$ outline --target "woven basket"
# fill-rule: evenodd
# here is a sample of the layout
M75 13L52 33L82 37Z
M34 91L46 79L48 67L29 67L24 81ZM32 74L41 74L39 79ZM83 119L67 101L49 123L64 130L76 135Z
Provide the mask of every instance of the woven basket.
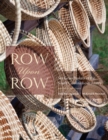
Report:
M78 70L81 76L82 76L81 81L84 82L84 86L82 92L83 97L85 98L88 103L94 106L99 107L105 106L108 102L108 91L104 85L103 86L103 81L96 71L93 68L87 59L84 55L80 47L78 46L76 46L77 50L77 54L75 55L77 55L78 63ZM100 93L101 95L98 94Z
M85 47L90 47L90 25L88 17L86 12L80 0L72 0L74 1L70 1L69 4L70 5L67 5L60 9L59 14L59 18L60 16L61 22L62 20L68 30L75 44L81 42L82 42Z
M0 134L0 139L2 140L6 139L11 140L18 140L20 139L20 135L24 140L30 140L23 127L17 116L15 111L9 101L7 97L1 92L0 93L0 131L1 129Z
M51 20L46 19L44 23L45 24L40 27L36 29L36 36L41 40L48 46L53 46L54 48L55 53L58 58L60 61L62 65L65 72L69 73L69 79L73 82L72 84L76 82L77 72L76 74L77 64L77 59L75 53L75 48L73 43L70 39L69 33L68 32L62 22L61 22L56 19L49 19Z
M76 45L78 46L76 46L77 52L76 56L77 54L78 65L78 70L81 75L84 79L86 81L92 83L93 82L97 82L99 84L103 84L103 81L96 71L94 69L90 63L87 59L80 47L80 46Z
M15 12L14 10L15 18L15 25L14 34L12 40L7 30L1 21L0 22L0 61L3 61L11 52L11 48L9 51L9 48L7 53L6 48L8 46L15 46L17 42L19 35L20 28L21 22L21 12L19 0L15 0Z
M86 133L91 131L95 128L96 124L96 118L94 113L92 109L91 110L91 106L90 108L86 102L85 106L86 104L85 108L74 108L70 109L69 114L66 115L69 122L74 130L79 132L82 133Z
M34 0L27 0L23 1L21 0L20 3L21 3L22 19L23 20L33 20L45 17L46 16L52 12L53 12L53 10L57 7L60 2L60 0L36 0L38 1ZM0 9L0 14L4 15L7 18L11 20L15 20L15 5L14 0L6 0L2 1L2 0L0 2L1 2Z
M86 101L93 106L98 107L102 107L108 104L108 90L102 85L97 85L93 84L95 85L89 84L87 85L85 85L82 90L82 94Z
M43 113L39 111L40 112L35 113L37 114L33 113L24 113L22 117L23 123L24 126L27 132L32 140L36 139L39 140L58 140L56 139L61 140L66 140L65 138L54 125Z
M81 1L84 6L84 7L87 12L89 18L92 25L95 25L100 33L104 33L105 32L105 28L106 16L106 10L104 0L81 0ZM100 25L102 25L102 26L100 29Z

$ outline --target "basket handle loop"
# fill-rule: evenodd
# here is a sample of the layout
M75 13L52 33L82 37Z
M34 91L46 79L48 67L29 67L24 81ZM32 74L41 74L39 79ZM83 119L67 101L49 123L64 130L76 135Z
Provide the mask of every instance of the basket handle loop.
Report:
M15 28L14 37L13 35L12 43L10 45L14 47L14 49L13 47L11 51L11 49L8 50L8 53L6 53L6 51L1 55L0 56L0 62L1 62L6 59L6 57L10 55L12 52L12 50L15 49L15 45L16 45L19 35L21 23L21 14L20 1L19 0L15 0L16 14Z
M105 32L105 22L102 22L102 26L101 29L97 23L96 26L99 32L102 34Z

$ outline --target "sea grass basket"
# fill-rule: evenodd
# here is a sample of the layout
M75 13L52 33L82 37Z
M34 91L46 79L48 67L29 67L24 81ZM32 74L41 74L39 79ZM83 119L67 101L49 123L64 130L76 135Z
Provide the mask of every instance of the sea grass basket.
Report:
M13 48L16 44L19 36L21 21L21 10L19 0L15 0L14 2L15 4L15 8L14 12L15 16L15 25L14 34L12 40L7 30L1 21L0 22L0 44L1 42L0 47L0 61L3 61L11 52L11 48L10 50L8 49L7 51L6 47L9 46L13 46Z
M24 140L30 140L30 139L24 129L19 119L18 118L16 113L9 101L7 97L0 91L0 139L3 140L7 139L10 140L19 140L21 136Z
M79 43L79 42L83 43L84 47L90 47L90 24L89 19L85 10L80 0L72 0L74 1L69 1L69 4L65 5L64 7L60 9L59 13L59 17L62 22L63 20L63 22L68 30L75 44Z
M52 12L53 12L60 2L60 0L20 0L19 2L21 5L22 20L34 20L42 18L46 16ZM7 18L11 20L15 20L15 4L14 0L3 0L5 1L0 0L0 14L4 15Z
M101 107L105 106L108 102L108 89L103 85L103 81L96 71L94 69L83 53L80 47L80 46L75 47L77 48L77 52L76 56L77 54L78 64L78 71L80 74L82 78L81 79L83 85L82 94L86 101L93 106L97 107Z
M103 34L105 31L106 16L106 10L104 0L81 0L82 3L87 13L91 23L91 25L95 25L97 28L99 32Z
M69 123L75 131L82 133L86 133L91 131L95 128L97 121L96 123L96 118L94 113L91 107L86 103L84 106L86 107L84 108L79 107L81 108L76 107L71 109L70 108L69 114L65 115L67 116L67 119Z
M108 90L105 86L101 85L91 84L85 84L82 89L82 95L87 102L91 105L97 107L102 107L108 104Z
M77 59L75 53L75 47L73 42L70 38L70 36L68 32L62 22L58 21L57 19L53 18L49 20L48 19L47 17L45 21L44 20L44 25L38 26L40 27L36 29L36 36L42 40L47 46L49 45L54 47L54 50L56 55L60 61L62 65L64 70L67 74L68 78L70 79L72 83L70 84L74 84L76 82L77 72L76 73L77 69Z
M56 139L61 140L66 140L66 139L59 131L55 126L48 118L48 117L43 114L43 113L39 111L35 114L36 113L27 112L23 114L22 118L23 124L26 130L26 131L32 140L36 139L41 140L58 140Z

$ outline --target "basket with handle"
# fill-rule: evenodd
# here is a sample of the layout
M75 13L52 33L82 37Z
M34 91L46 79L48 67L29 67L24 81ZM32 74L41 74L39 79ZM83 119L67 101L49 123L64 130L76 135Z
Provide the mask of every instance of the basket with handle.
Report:
M93 105L91 106L101 107L105 106L108 102L108 92L107 88L103 85L103 80L101 78L91 65L87 59L84 55L80 47L81 46L77 46L77 52L79 53L76 53L78 60L78 70L80 74L82 77L82 79L80 80L84 81L82 90L82 94L83 96L89 104Z
M52 12L53 12L60 2L60 0L52 0L54 1L50 0L49 1L47 0L26 0L22 1L23 0L19 1L21 4L21 10L22 16L22 20L34 20L42 18L46 16ZM14 0L6 0L2 1L2 0L0 2L1 2L0 9L0 14L4 15L7 18L11 20L15 20L15 4Z
M89 19L85 10L80 0L72 0L74 1L69 1L69 3L62 8L60 9L59 13L59 17L62 22L63 20L63 22L68 30L75 44L81 42L83 43L84 47L90 47L90 24Z
M6 139L13 140L19 140L21 136L24 140L30 140L30 139L26 133L19 119L18 118L16 113L9 101L7 97L0 91L0 131L1 129L0 134L0 139L2 140Z
M69 123L75 131L82 133L86 133L92 131L96 126L96 118L94 113L91 107L89 106L87 106L89 105L85 103L84 107L83 105L84 108L79 107L75 108L74 107L70 109L69 114L65 115L67 116L67 119Z
M1 42L0 49L0 61L3 61L11 52L11 48L6 51L6 47L9 46L13 46L12 48L13 50L13 48L16 44L19 36L21 21L21 12L19 0L16 0L14 1L15 5L15 12L14 10L15 18L15 25L14 34L12 40L7 30L1 21L0 22L0 44Z
M43 114L42 112L38 111L36 114L31 112L25 112L22 117L23 124L27 132L32 140L36 139L37 138L39 140L49 140L47 139L54 140L66 140L66 139L59 131L55 126L48 118L48 117Z
M100 33L104 33L105 32L105 28L106 16L106 10L104 0L81 0L82 3L84 7L87 12L89 18L92 25L95 25ZM102 26L100 29L100 24Z

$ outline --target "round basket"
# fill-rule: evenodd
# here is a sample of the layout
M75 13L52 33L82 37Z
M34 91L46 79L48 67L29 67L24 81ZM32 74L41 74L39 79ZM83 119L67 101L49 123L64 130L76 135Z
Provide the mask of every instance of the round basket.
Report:
M14 45L15 46L19 36L21 21L21 12L19 0L16 0L14 1L15 5L15 12L14 10L15 18L15 25L14 34L12 40L7 30L1 21L0 22L0 44L1 42L0 49L0 61L2 61L10 54L12 50L11 49L10 50L9 48L7 53L6 47L9 46L13 46L12 48L13 50Z
M52 0L54 1L50 0L49 1L47 0L26 0L22 1L22 0L20 1L21 5L22 19L23 20L34 20L42 18L46 16L52 12L53 12L53 10L57 7L60 2L60 0ZM16 17L14 13L15 13L15 4L14 0L7 0L9 1L5 0L3 1L1 0L0 3L1 1L0 7L1 11L0 9L0 14L4 15L7 18L11 20L15 20L15 16Z
M95 85L89 84L88 85L84 85L82 89L82 95L87 102L91 105L97 107L102 107L108 104L108 90L102 85L97 85L93 84Z
M25 113L24 113L22 117L23 123L24 126L28 134L32 140L36 139L41 140L49 140L47 139L54 140L58 139L61 140L66 140L65 138L54 125L43 113L39 111L40 112L35 113L37 114L33 113L29 113L31 112Z
M85 47L90 47L90 23L86 12L80 0L73 0L75 1L71 1L70 0L69 5L67 5L60 9L59 14L59 18L60 16L61 22L62 20L68 30L75 44L81 42L82 42Z
M0 91L0 108L1 106L0 111L0 131L1 129L0 134L0 139L2 140L6 139L13 140L19 140L21 136L24 140L29 140L29 138L24 129L16 114L16 113L9 101L7 97Z
M86 106L86 108L72 108L69 113L69 114L66 115L69 122L73 128L75 130L81 133L86 133L91 131L95 128L96 124L96 118L93 111L92 110L89 106Z
M104 33L105 32L105 28L106 16L106 10L104 0L81 0L82 4L83 4L85 9L87 12L89 18L92 25L95 25L100 33ZM102 25L102 27L99 26Z
M42 72L43 72L41 76L45 74L46 75L50 74L44 69L48 69L53 76L53 81L51 77L50 80L52 83L55 82L51 86L51 82L48 86L50 85L50 88L46 88L46 91L44 88L43 93L46 95L39 94L39 91L35 88L27 89L14 87L13 90L14 93L23 104L25 105L26 109L31 109L35 111L39 111L40 110L42 111L50 109L57 113L61 115L65 115L69 109L69 99L70 99L72 104L76 105L76 103L75 99L72 99L72 94L70 93L75 93L75 97L79 98L77 99L81 98L81 97L77 91L73 88L72 88L71 84L67 81L67 78L65 78L62 67L61 68L58 60L57 63L54 56L53 58L54 53L53 53L48 49L45 46L40 40L32 35L29 36L33 39L27 39L23 41L19 44L20 46L15 49L15 53L17 53L20 55L28 52L30 54L34 52L36 52L33 54L38 54L48 52L49 56L50 59L47 59L46 68L42 67L43 68L39 67ZM21 65L20 66L16 64L12 65L11 62L11 56L9 56L5 61L5 69L7 80L8 81L10 86L12 87L12 77L18 78L18 87L21 87L21 83L19 83L19 81L21 81L22 76L23 75L19 74L18 69ZM61 98L64 94L64 105L65 111L57 109L56 108L52 106L56 104L61 100ZM36 65L32 64L28 67L32 70L32 68L34 69L38 68ZM23 82L25 87L29 87L27 82ZM26 61L29 59L25 58L25 62ZM65 86L61 83L64 82L65 84ZM49 94L53 91L54 94ZM37 92L38 94L34 93ZM38 57L37 55L36 59ZM61 77L61 79L58 78ZM39 90L42 91L42 89Z
M66 29L62 22L61 22L56 19L49 19L51 20L46 19L44 23L44 25L43 25L37 29L36 28L36 33L37 37L41 40L48 46L53 46L54 50L55 53L57 57L60 61L62 65L64 70L67 74L68 77L72 83L73 85L76 81L76 79L77 75L76 77L77 72L76 74L77 64L77 59L75 53L75 48L73 43L74 42L70 40L70 38L69 34Z

